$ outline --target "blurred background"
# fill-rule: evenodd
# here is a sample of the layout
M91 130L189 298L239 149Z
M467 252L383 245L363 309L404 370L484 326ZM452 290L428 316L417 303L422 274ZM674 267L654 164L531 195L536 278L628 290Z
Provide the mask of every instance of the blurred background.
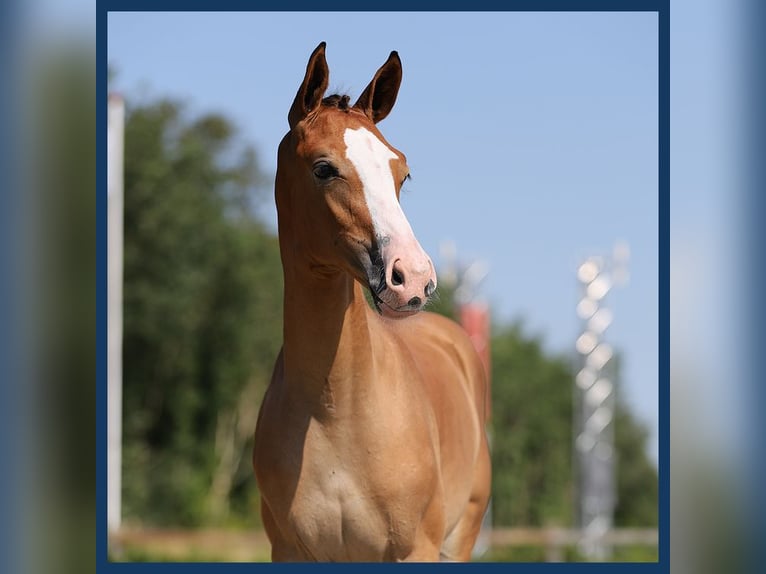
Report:
M326 39L333 88L356 96L392 48L400 51L406 72L397 107L380 128L409 157L414 176L401 201L416 233L439 267L441 298L435 308L487 336L492 373L494 493L480 560L657 560L658 465L668 445L659 446L657 147L657 18L651 14L409 14L369 15L112 13L107 20L108 91L123 107L122 449L120 507L109 544L110 560L266 560L249 457L255 414L279 343L281 287L271 194L276 144L286 129L286 113L314 45ZM11 466L2 490L8 523L2 555L10 571L79 571L91 558L96 531L92 493L105 502L107 484L97 483L91 429L95 428L95 361L106 359L106 340L94 345L96 274L95 191L95 149L95 19L92 2L38 2L11 6L4 61L12 82L3 82L10 165L4 177L24 192L7 198L9 276L2 283L20 297L4 299L11 322L3 359L3 385L7 432L1 446L21 464ZM759 213L756 129L763 86L751 25L758 20L754 3L709 1L671 5L671 491L673 572L735 572L749 569L762 500L756 488L754 362L759 332L754 214ZM585 484L595 485L599 505L582 505ZM611 534L584 540L586 520ZM600 408L602 425L583 425ZM606 361L586 362L598 347ZM601 452L599 464L582 452Z
M493 501L481 557L491 560L656 560L657 472L658 320L657 19L655 14L145 13L131 12L108 14L109 89L113 108L124 116L123 154L110 161L123 163L123 264L122 353L122 448L121 483L110 549L115 559L163 559L159 546L140 547L140 539L157 540L157 528L198 530L189 544L190 559L228 559L228 551L206 556L199 529L240 527L259 530L258 497L250 460L254 422L281 340L281 285L273 194L276 148L286 129L286 115L312 49L326 39L332 88L357 96L393 48L403 58L404 80L395 112L380 126L387 138L408 155L412 176L401 202L424 248L433 255L440 280L438 311L468 324L481 348L486 346L492 377ZM601 539L615 526L629 542L613 548ZM249 542L249 559L262 558L269 551ZM119 255L117 242L110 244L110 265ZM119 202L119 189L109 194L110 209ZM418 30L433 29L427 42L418 39Z

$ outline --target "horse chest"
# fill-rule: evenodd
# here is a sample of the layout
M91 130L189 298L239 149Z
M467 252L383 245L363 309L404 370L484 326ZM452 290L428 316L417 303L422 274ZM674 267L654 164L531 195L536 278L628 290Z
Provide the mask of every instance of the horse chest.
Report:
M377 561L386 557L406 555L421 517L428 489L418 471L423 466L405 458L380 457L374 450L356 443L352 437L340 445L333 433L328 434L316 421L311 421L302 438L300 464L281 465L272 487L275 491L271 497L277 502L273 510L284 531L292 533L296 544L309 559L327 561L349 560L356 561ZM382 459L388 460L387 469L381 466ZM365 443L369 444L369 437L365 437Z
M379 559L385 553L388 543L386 517L352 471L333 465L325 465L300 479L287 519L301 546L316 560L349 560L358 561Z

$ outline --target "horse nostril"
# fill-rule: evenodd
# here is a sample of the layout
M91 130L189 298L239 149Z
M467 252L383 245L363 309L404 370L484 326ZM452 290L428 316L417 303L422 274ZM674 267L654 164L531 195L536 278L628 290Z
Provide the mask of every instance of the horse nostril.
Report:
M392 272L391 280L393 285L396 286L403 284L404 280L401 274L394 268Z
M409 300L408 305L412 307L417 307L421 305L421 299L418 297L414 297Z
M429 281L424 290L425 297L428 298L433 294L435 290L435 286L433 280L429 280Z

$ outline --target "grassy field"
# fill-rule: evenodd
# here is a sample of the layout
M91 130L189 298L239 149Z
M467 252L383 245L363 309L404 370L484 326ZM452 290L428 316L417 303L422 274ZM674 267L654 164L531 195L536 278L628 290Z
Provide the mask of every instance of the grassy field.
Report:
M110 537L109 559L118 562L270 562L270 546L263 531L204 530L196 531L141 529L126 529ZM496 541L479 560L490 562L535 562L556 561L579 562L586 559L578 552L576 545L571 543L551 544L552 534L545 530L511 529L494 532L492 538ZM614 547L611 562L653 562L658 560L657 544L651 542L652 531L642 531L635 542L620 543Z
M214 530L194 531L137 529L123 531L110 537L109 552L109 560L123 562L270 562L270 546L264 531L246 531Z

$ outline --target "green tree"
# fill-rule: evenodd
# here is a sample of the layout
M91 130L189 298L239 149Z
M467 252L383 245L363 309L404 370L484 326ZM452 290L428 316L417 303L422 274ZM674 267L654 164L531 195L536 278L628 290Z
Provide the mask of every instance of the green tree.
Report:
M276 240L252 214L251 197L263 178L251 148L237 143L234 127L223 117L212 114L189 120L178 103L161 101L129 110L125 133L124 358L124 509L126 518L149 523L192 525L226 519L232 507L245 510L256 488L250 469L249 447L260 397L268 379L281 337L282 276ZM257 514L252 507L243 516Z
M493 519L496 525L531 526L565 525L572 523L572 381L571 368L565 359L548 357L543 350L541 341L524 335L521 324L498 328L492 339L492 397Z
M618 399L615 411L615 450L617 454L617 501L614 517L615 525L619 527L639 527L658 526L658 513L659 487L657 470L646 454L646 447L648 432L644 425L633 417L624 402Z

